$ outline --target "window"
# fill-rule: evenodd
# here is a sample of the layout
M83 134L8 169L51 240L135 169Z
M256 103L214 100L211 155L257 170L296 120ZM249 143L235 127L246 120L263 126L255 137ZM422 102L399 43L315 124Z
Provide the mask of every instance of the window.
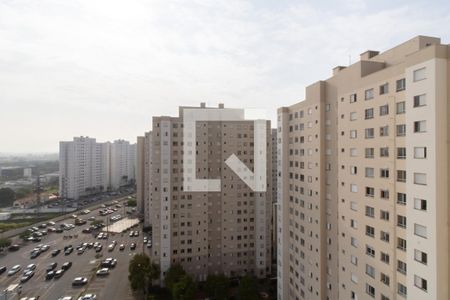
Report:
M387 136L389 135L388 130L389 127L387 125L385 126L380 127L380 136Z
M365 109L365 119L372 119L374 116L374 112L373 108L368 108L370 109Z
M425 238L427 238L427 228L425 226L418 224L414 224L414 231L415 235Z
M389 169L382 168L381 170L380 168L380 177L383 178L389 178Z
M374 177L374 168L366 167L365 170L365 177L372 178Z
M372 286L366 283L366 293L370 296L374 298L375 296L375 288Z
M389 254L382 252L381 253L380 260L385 263L388 264L389 264L390 260L390 258Z
M331 111L331 105L330 104L326 104L325 109L326 113L327 112Z
M383 273L381 273L380 276L380 281L386 285L389 286L390 284L390 277L387 275Z
M405 113L406 109L405 102L404 101L396 103L396 112L397 114L401 114Z
M426 265L427 263L427 253L423 252L419 250L415 249L414 252L414 256L415 260Z
M372 187L366 187L366 196L369 197L374 197L374 188Z
M356 184L351 184L350 187L351 192L356 193L358 191L357 186Z
M414 105L412 106L417 107L425 106L426 104L426 96L425 94L421 94L421 95L414 96Z
M365 90L365 100L368 100L373 99L374 95L374 92L373 88L371 89Z
M406 171L404 170L397 170L397 181L400 182L406 182Z
M356 256L352 255L351 256L351 263L354 265L358 265L358 260Z
M387 83L384 84L379 87L379 94L381 95L385 94L389 92L389 84Z
M356 220L351 219L350 222L350 226L355 229L357 229L358 225Z
M404 147L398 147L397 150L397 159L406 159L406 148Z
M351 94L350 97L350 103L353 103L357 101L357 94Z
M373 219L375 210L373 207L367 206L365 208L365 215L369 217L372 217Z
M374 148L365 148L365 158L374 158Z
M375 268L367 264L366 265L366 274L373 278L375 278Z
M356 139L357 137L357 130L350 130L350 138L352 139Z
M366 235L370 237L374 237L375 235L375 229L373 227L366 225L366 232L365 230Z
M413 81L415 82L426 79L426 69L425 67L423 68L418 69L413 72Z
M420 121L415 121L414 124L414 132L417 133L421 133L426 132L426 121L424 120Z
M386 103L386 105L380 106L380 116L387 115L389 114L389 107Z
M374 248L368 245L366 245L366 254L372 257L375 257L375 252Z
M414 147L414 158L419 159L425 159L427 156L427 148L425 147Z
M357 208L357 202L353 201L352 202L351 200L350 205L351 210L355 211L359 210Z
M351 244L352 246L357 248L358 246L358 242L356 238L352 237L351 238Z
M358 283L358 277L354 274L352 272L351 277L351 281L355 283Z
M381 210L380 211L380 219L382 220L389 221L389 211Z
M356 157L357 155L357 149L355 148L350 148L350 156L352 157Z
M381 189L380 192L380 198L385 199L389 199L389 190L383 189Z
M396 92L402 91L405 90L406 86L406 82L405 78L401 79L400 79L396 81Z
M398 260L397 267L397 271L398 271L403 274L406 274L407 272L407 264L405 262Z
M414 173L414 184L422 185L426 185L427 183L426 174L424 173Z
M352 175L356 175L357 173L357 167L355 166L350 166L350 172Z
M365 137L366 139L370 139L374 138L374 128L366 128L365 131Z
M402 228L406 228L407 222L407 221L406 217L401 215L397 215L397 226Z
M389 242L390 238L390 237L389 233L384 231L380 231L380 240L384 241L385 242Z
M389 157L389 148L387 147L384 147L380 148L380 157Z
M427 200L418 198L414 198L414 208L418 210L421 210L426 211L427 209Z
M403 251L406 251L407 247L407 241L405 239L401 238L397 238L397 248Z
M401 125L396 125L396 133L398 137L403 136L407 135L406 134L406 125L404 124L399 124Z
M404 205L406 205L406 194L404 193L397 193L397 204Z
M427 280L424 279L416 275L414 275L414 285L419 288L425 291L427 291Z
M404 285L400 283L398 283L397 288L397 293L402 296L406 297L407 295L407 287Z
M357 113L355 112L351 112L350 115L350 121L353 121L357 119Z

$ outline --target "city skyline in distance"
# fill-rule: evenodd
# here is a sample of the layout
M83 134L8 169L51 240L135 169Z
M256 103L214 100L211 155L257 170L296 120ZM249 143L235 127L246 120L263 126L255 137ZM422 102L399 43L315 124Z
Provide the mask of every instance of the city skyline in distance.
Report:
M155 1L149 4L139 1L127 2L127 6L114 2L97 2L79 1L58 4L42 1L37 4L20 1L0 1L0 30L4 33L0 43L0 81L2 85L0 104L5 113L0 120L0 126L11 130L2 130L1 153L54 153L58 151L58 141L86 135L95 137L100 141L120 139L132 141L150 124L153 115L174 115L178 106L190 106L204 100L211 107L223 102L226 107L262 108L270 113L270 118L274 123L277 107L304 99L304 88L319 78L329 78L333 67L357 61L360 53L370 49L381 51L418 35L441 36L445 44L449 32L449 5L442 0L430 5L425 1L380 2L375 4L364 1L341 1L331 4L320 1L314 4L282 1L276 3L231 1L221 2L203 2L168 4L164 1Z

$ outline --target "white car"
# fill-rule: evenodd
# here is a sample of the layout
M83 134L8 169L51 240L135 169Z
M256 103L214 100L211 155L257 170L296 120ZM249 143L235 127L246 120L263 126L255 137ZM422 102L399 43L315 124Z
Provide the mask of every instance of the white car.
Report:
M8 271L7 275L10 276L11 276L17 273L21 268L21 266L20 265L16 265L14 266Z
M96 273L97 276L104 276L109 275L109 269L107 268L103 268L99 270Z
M61 297L57 300L73 300L73 297L69 296L63 296L65 297Z
M93 300L97 298L95 294L86 294L84 295L79 297L78 300Z

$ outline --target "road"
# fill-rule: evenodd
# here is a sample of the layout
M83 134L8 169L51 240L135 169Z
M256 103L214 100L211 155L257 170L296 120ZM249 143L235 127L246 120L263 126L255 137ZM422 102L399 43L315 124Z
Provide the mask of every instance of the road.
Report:
M3 290L13 283L18 283L26 265L33 263L37 265L34 276L27 282L22 284L22 297L40 296L40 299L56 300L63 296L71 296L75 299L83 293L95 293L98 299L134 299L132 295L128 280L128 264L130 259L134 254L142 251L143 236L141 227L135 229L140 231L139 237L129 237L128 233L122 234L110 235L108 240L96 240L94 235L81 233L82 229L89 227L89 221L86 225L78 226L71 230L60 233L50 233L42 239L40 243L50 245L50 249L34 259L30 259L30 252L38 243L28 243L22 246L20 250L0 257L0 266L5 266L9 269L14 265L18 264L22 265L22 270L9 278L5 272L0 277L0 290ZM75 249L81 242L100 242L103 246L102 252L103 257L96 259L94 249L87 249L83 254L79 255L76 250L66 257L62 251L57 257L51 257L51 251L55 249L62 249L67 245L73 245ZM45 280L47 266L52 262L58 263L58 270L65 261L72 261L72 266L60 279ZM95 272L101 260L108 257L117 258L117 266L105 277L96 277ZM103 217L99 217L98 208L86 215L80 215L84 220L92 216L106 223L105 218L118 213L125 215L122 207L116 213ZM79 276L87 277L89 281L85 287L75 288L71 285L74 278ZM114 239L119 245L111 252L107 252L107 247ZM129 246L134 241L137 245L136 250L131 251ZM78 235L78 238L64 239L64 235ZM118 246L122 243L126 245L126 249L120 252ZM73 220L64 220L59 223L73 223ZM118 201L126 202L126 197Z

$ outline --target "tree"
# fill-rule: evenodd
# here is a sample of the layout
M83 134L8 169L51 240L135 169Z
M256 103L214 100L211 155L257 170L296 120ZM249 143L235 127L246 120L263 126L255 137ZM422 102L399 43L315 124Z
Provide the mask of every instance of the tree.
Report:
M257 300L259 299L256 279L252 276L247 275L247 276L242 277L239 283L239 299L244 300Z
M4 238L0 238L0 249L6 248L10 246L12 242L11 243L11 239Z
M158 278L160 274L159 266L151 262L150 258L145 254L137 254L130 260L129 267L129 274L128 278L130 282L131 286L133 290L142 290L144 294L144 299L146 299L148 288L152 281Z
M218 300L223 300L228 299L228 291L230 283L228 278L222 274L218 275L209 275L207 278L205 285L205 290L208 295L211 299Z
M15 200L15 193L12 189L8 188L0 188L0 207L8 207L13 206L13 204Z
M195 299L197 288L196 284L192 277L186 274L181 277L179 281L174 284L172 290L172 295L174 300L191 300Z
M186 273L182 267L182 266L178 264L173 264L175 265L171 265L167 271L165 276L164 283L167 288L172 291L172 289L175 283L179 282L184 275L186 275Z
M137 205L137 201L134 199L129 199L127 202L127 206L130 207L136 207Z

